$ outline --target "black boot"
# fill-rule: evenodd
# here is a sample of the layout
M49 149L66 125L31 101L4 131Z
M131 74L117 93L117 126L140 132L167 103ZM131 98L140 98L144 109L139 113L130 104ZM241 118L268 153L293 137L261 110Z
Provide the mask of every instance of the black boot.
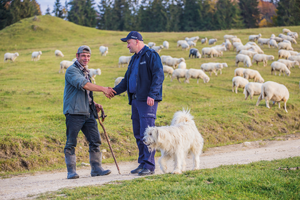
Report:
M68 173L67 178L68 179L75 179L79 178L79 176L76 172L76 156L75 154L71 155L69 154L65 154L65 160L67 168Z
M100 152L90 152L90 160L91 170L91 174L92 178L94 176L101 176L110 174L112 172L109 170L105 170L101 167L102 159L102 153Z

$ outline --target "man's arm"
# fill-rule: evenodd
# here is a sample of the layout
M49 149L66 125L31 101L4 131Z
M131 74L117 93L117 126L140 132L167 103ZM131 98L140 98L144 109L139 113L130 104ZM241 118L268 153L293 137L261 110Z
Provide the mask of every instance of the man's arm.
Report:
M85 84L83 88L86 90L99 92L103 92L107 98L111 99L116 93L117 92L112 89L113 88L107 87L100 86L89 82Z

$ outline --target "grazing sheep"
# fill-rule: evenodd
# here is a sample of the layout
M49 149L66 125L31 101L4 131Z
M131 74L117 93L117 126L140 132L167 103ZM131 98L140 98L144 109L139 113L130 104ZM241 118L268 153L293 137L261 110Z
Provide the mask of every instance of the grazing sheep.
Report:
M208 39L206 38L202 39L201 40L201 44L205 44L206 43Z
M250 49L247 50L254 51L260 54L264 54L264 50L263 52L260 47L256 45L257 46L253 45L252 45Z
M230 39L232 43L237 42L242 43L240 38L232 38Z
M295 56L299 54L297 53L299 52L295 51L288 50L288 52L292 55L290 56Z
M251 79L255 80L253 81L256 82L263 83L264 81L264 80L260 74L257 70L247 69L246 68L243 72L243 77L248 80Z
M185 78L185 75L188 70L186 69L175 69L172 75L171 80L172 82L174 78L177 78L178 82L181 83L179 79L180 78Z
M95 79L96 75L101 75L101 71L98 67L98 69L89 69L89 73L92 81L93 81L94 84L96 84L96 83Z
M243 77L244 75L243 74L243 70L244 72L245 68L236 68L234 72L234 76L239 76Z
M218 51L219 54L222 55L223 55L223 52L227 50L225 46L214 46L216 47L211 47Z
M236 67L238 67L239 62L243 62L244 63L244 67L247 66L247 67L251 67L252 65L251 61L249 56L241 54L237 54L239 55L236 55L236 62L235 60L236 64Z
M186 83L189 83L189 79L192 78L197 79L197 85L199 82L200 77L202 79L204 83L208 83L210 79L204 72L203 70L199 69L191 69L193 68L189 69L186 73L185 80Z
M276 37L275 34L271 34L271 35L270 39L274 39Z
M32 55L32 60L34 61L38 61L40 59L40 55L42 55L42 52L40 51L36 52L33 52Z
M250 35L249 37L249 41L253 41L254 42L258 40L262 35L260 34L256 35Z
M119 59L119 63L118 64L119 68L122 67L123 64L127 65L126 64L128 65L131 59L131 56L120 56Z
M163 49L163 45L159 45L161 46L152 46L152 49L158 53L162 50L160 49Z
M166 65L163 65L163 70L165 74L166 72L166 76L170 75L170 77L171 77L174 71L174 69L173 68Z
M165 64L174 68L175 69L178 65L180 62L185 62L185 59L183 58L168 58L167 57L166 62Z
M278 48L278 44L277 44L276 40L272 39L270 39L268 45L269 48L271 48L271 46L275 48Z
M165 64L166 64L166 60L169 58L173 58L170 56L168 56L162 55L161 58L162 63Z
M249 42L246 43L246 45L257 46L258 48L258 45L254 42L249 41Z
M252 100L253 96L256 96L261 94L261 88L263 84L264 83L260 83L250 82L245 86L243 94L244 92L245 96L245 99L246 101L249 95L251 100Z
M64 73L64 69L66 69L71 66L74 62L72 61L64 60L60 62L60 67L59 74L62 70L62 73Z
M285 39L279 37L275 37L274 40L277 42L281 42Z
M264 99L265 99L267 108L270 108L269 103L270 100L273 101L273 105L277 102L280 109L280 102L283 101L284 103L284 108L287 113L286 104L289 98L289 92L287 88L282 84L277 83L275 82L269 81L265 83L264 83L261 88L261 93L256 104L256 106L258 106L261 100Z
M232 42L233 50L234 50L239 46L243 46L243 44L239 42L234 42L233 44Z
M274 56L273 55L257 54L253 56L253 58L252 63L256 62L257 66L258 64L258 62L263 62L263 64L264 68L267 64L267 61L270 60L274 60Z
M184 62L180 62L178 66L178 69L186 69L186 63Z
M245 86L250 82L248 80L242 77L238 76L237 76L233 78L232 81L232 92L234 92L234 87L235 89L235 93L239 93L237 91L238 88L243 88L244 90Z
M193 59L193 57L197 58L201 58L201 54L200 54L198 49L194 48L191 48L190 50L189 57L189 59L191 55Z
M270 40L269 38L259 38L258 40L258 44L261 46L266 45L268 45Z
M75 58L71 61L73 62L77 61L77 58Z
M194 36L196 37L192 37L190 38L186 37L185 40L188 41L186 42L191 41L195 43L199 40L199 36Z
M283 34L284 33L292 32L288 29L284 28L283 30Z
M295 66L299 66L300 69L299 62L297 61L292 61L283 59L279 59L278 62L284 63L287 67L289 70L291 67L295 68Z
M183 44L187 44L188 45L187 41L185 40L178 40L177 43L177 47L183 46L181 45Z
M296 40L293 38L289 36L283 34L279 34L279 37L285 40L287 40L294 44L297 44Z
M298 61L300 64L300 56L291 56L287 58L289 59L288 60L294 61Z
M293 44L288 40L284 40L281 42L289 43L291 45Z
M166 49L169 49L169 42L168 41L164 41L163 43L163 47Z
M101 54L101 56L106 56L106 55L108 52L108 47L102 46L101 47L100 45L99 50Z
M238 53L241 54L246 55L250 57L251 59L256 53L257 55L257 52L246 50L242 50Z
M184 49L187 50L190 48L190 47L188 43L182 43L181 46L183 51Z
M237 38L237 36L233 35L224 35L224 42L226 42L226 40L233 38Z
M277 61L276 61L272 63L271 66L271 75L272 75L274 70L276 76L276 71L279 71L279 76L280 76L282 72L285 76L284 72L285 74L286 72L287 76L290 76L291 71L290 73L290 71L285 64Z
M232 45L230 41L228 40L230 39L226 39L225 41L225 45L226 49L231 50Z
M59 50L55 50L55 56L58 57L64 57L63 53Z
M150 48L151 48L157 44L153 42L149 42L148 45Z
M287 35L296 39L298 39L298 33L296 32L288 32Z
M218 63L217 63L210 62L206 64L209 64L214 65L216 69L216 72L220 71L220 74L222 74L222 70L224 67L228 67L227 63Z
M289 51L285 50L279 50L278 53L278 59L282 58L286 59L290 57L291 55Z
M219 63L203 63L200 68L205 72L207 71L207 73L208 71L211 77L211 72L213 72L217 77L217 71L221 70L220 71L223 69L223 64Z
M293 49L291 45L291 44L283 42L279 42L281 43L278 43L278 47L279 51L281 49L289 50L293 50Z
M249 45L240 45L236 47L236 51L237 55L241 50L248 50L254 47L255 46Z
M217 50L213 48L205 47L206 48L202 48L202 56L204 59L205 55L212 57L210 58L215 57L219 57L220 55L220 54Z
M195 47L196 45L196 43L192 41L188 41L188 45L191 47Z
M208 41L209 45L212 45L216 43L217 41L217 39L209 39L209 43Z
M5 53L4 56L4 62L7 60L11 60L13 63L15 60L19 55L17 52L15 53Z

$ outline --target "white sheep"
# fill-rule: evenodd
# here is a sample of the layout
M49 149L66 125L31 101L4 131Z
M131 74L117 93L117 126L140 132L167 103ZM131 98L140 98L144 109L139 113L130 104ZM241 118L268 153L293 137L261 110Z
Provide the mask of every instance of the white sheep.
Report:
M182 43L181 46L183 51L184 49L187 50L190 48L190 47L188 43Z
M4 62L7 60L11 60L13 63L19 55L17 52L15 53L5 53L4 56Z
M256 35L250 35L249 37L249 41L254 41L254 42L258 40L262 35L260 34Z
M250 82L248 80L242 77L238 76L237 76L233 78L232 81L232 92L234 92L234 87L235 89L235 93L239 93L237 91L238 88L243 88L244 90L245 86Z
M205 47L206 48L202 48L202 56L204 59L205 55L212 57L210 58L215 57L219 57L220 55L220 54L217 50L213 48Z
M270 60L274 60L274 56L272 55L259 54L255 54L253 57L252 63L255 63L255 61L258 66L258 62L263 62L263 63L264 68L267 64L267 61Z
M255 96L262 94L261 93L261 88L263 84L263 83L250 82L245 86L244 91L245 99L246 101L249 95L250 97L251 101L254 95Z
M254 42L250 41L246 43L246 45L257 46L258 48L258 45Z
M178 65L179 63L184 62L185 62L185 59L183 58L168 58L167 57L166 62L165 64L174 68L175 69Z
M226 39L225 41L225 45L226 49L230 50L232 46L231 41L230 43L229 39Z
M218 51L219 54L222 55L223 55L223 52L227 50L225 46L214 46L216 47L211 47Z
M240 46L236 46L236 51L237 55L241 50L248 50L254 47L255 46L249 45L238 45Z
M212 45L216 43L217 41L217 39L209 39L208 43L210 44L208 45Z
M153 42L149 42L148 45L150 48L151 48L157 44Z
M234 50L239 46L243 46L243 44L239 42L234 42L233 44L232 42L233 50Z
M102 46L101 47L100 45L99 50L101 54L101 56L106 56L106 55L108 52L108 47Z
M96 75L101 75L101 71L98 67L98 69L89 69L89 73L92 81L93 81L94 84L96 84L96 83L95 79Z
M206 71L209 72L209 73L211 77L211 72L213 72L217 77L217 73L220 69L220 72L223 68L223 64L219 63L203 63L200 67L205 73Z
M205 44L206 43L208 39L206 38L202 39L201 40L201 44Z
M238 37L234 35L224 35L224 41L225 43L227 39L236 38Z
M258 40L258 44L261 46L266 45L268 45L270 40L269 38L259 38Z
M250 57L251 58L256 54L258 53L254 51L244 50L242 50L238 53L241 54L246 55Z
M287 40L294 44L297 44L296 40L292 37L282 34L279 34L279 37L285 39L283 40Z
M235 60L236 64L236 67L238 67L239 62L243 62L244 63L244 67L247 66L247 67L251 67L252 65L251 61L249 56L241 54L237 54L239 55L236 55L236 62Z
M248 80L251 79L255 80L253 81L256 82L263 83L264 81L264 80L260 74L257 70L247 69L246 68L243 72L243 77Z
M279 42L281 43L278 43L278 49L293 50L292 46L291 45L291 44L283 42Z
M40 51L36 52L33 52L32 55L32 60L34 61L38 61L40 59L40 55L42 55L42 52Z
M292 32L288 29L284 28L283 30L283 34L284 33Z
M187 41L185 40L178 40L177 43L177 47L179 47L183 44L187 44L188 45Z
M281 42L289 43L291 45L293 44L288 40L284 40Z
M64 69L66 69L71 66L74 62L72 61L64 60L60 62L60 68L59 72L60 74L62 70L62 73L64 73Z
M278 53L278 59L282 58L286 59L290 57L291 55L289 51L285 50L279 50Z
M291 56L295 56L298 55L298 52L296 51L287 50L290 52Z
M172 82L174 78L177 78L178 82L181 83L179 79L180 78L185 78L185 75L188 70L186 69L175 69L172 75L171 80Z
M63 53L59 50L55 50L55 56L58 57L64 57Z
M163 65L163 70L165 74L166 72L166 76L170 75L170 77L171 77L174 71L174 69L173 68L166 65Z
M185 80L186 83L189 83L189 79L192 78L197 79L197 85L199 82L200 77L202 79L204 83L208 83L210 79L204 72L203 70L199 69L191 69L193 68L189 69L186 73Z
M230 39L232 43L237 42L242 43L240 38L232 38Z
M162 63L165 64L166 64L166 60L169 58L173 58L170 56L162 55L161 58Z
M196 43L192 41L191 42L189 39L188 44L190 47L195 47L196 45Z
M250 49L247 49L253 51L254 51L260 54L264 54L264 50L263 52L262 50L259 46L255 45L257 46L253 45L252 45Z
M271 35L270 39L274 39L276 37L275 34L271 34Z
M178 66L178 69L186 69L187 67L186 68L186 63L184 62L180 62Z
M292 61L283 59L279 59L278 62L284 63L287 67L289 70L291 67L295 68L295 66L299 66L300 69L299 62L297 61Z
M118 64L119 68L122 67L123 64L127 65L126 64L128 65L131 59L131 56L120 56L119 59L119 63Z
M196 37L187 38L187 36L185 40L188 41L186 42L191 41L195 43L199 40L199 36L194 36Z
M239 76L243 77L243 70L244 72L245 68L236 68L234 71L234 76Z
M73 62L77 61L77 58L75 58L71 61Z
M206 64L210 64L215 65L216 71L216 72L220 71L220 74L222 74L222 70L224 67L228 67L228 64L226 63L216 63L210 62ZM220 64L222 65L219 65Z
M269 48L271 48L271 46L275 48L278 48L278 44L277 44L276 40L272 39L270 39L268 45Z
M285 74L286 72L287 76L290 76L291 72L290 71L285 64L277 61L276 61L272 63L271 66L271 73L272 75L274 70L276 76L276 71L279 71L279 76L280 76L282 72L285 76L284 72Z
M284 108L287 113L286 104L289 98L289 92L287 88L282 84L277 83L275 82L269 81L265 83L264 83L261 88L261 93L256 104L256 106L258 106L261 100L264 99L265 99L267 108L270 108L269 103L270 100L273 101L273 105L277 102L280 109L280 102L283 101L284 103Z
M164 45L159 45L161 46L152 46L152 49L158 53L162 50L161 49L165 48L162 46Z
M300 64L300 55L296 56L292 56L288 57L288 60L294 61L298 61Z
M296 32L288 32L287 35L296 39L298 39L298 33Z
M274 40L277 42L281 42L285 39L279 37L275 37Z
M164 41L163 43L163 47L166 49L169 49L169 42L168 41Z

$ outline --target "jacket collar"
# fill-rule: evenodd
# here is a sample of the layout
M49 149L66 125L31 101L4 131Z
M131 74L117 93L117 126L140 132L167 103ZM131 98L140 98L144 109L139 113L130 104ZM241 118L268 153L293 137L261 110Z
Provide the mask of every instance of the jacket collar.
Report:
M149 47L145 45L140 51L140 53L139 51L137 55L136 53L132 56L135 57L139 57L143 55L149 50L151 49Z

